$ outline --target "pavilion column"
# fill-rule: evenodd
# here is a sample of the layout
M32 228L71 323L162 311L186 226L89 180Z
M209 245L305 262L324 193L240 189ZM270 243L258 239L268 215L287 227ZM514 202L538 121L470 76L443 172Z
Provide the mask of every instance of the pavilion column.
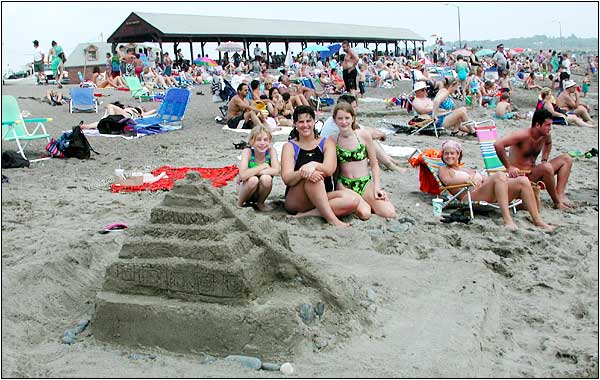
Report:
M285 56L286 58L289 50L289 43L286 39L285 44Z
M270 51L269 47L271 43L267 40L266 42L266 46L267 64L267 68L269 68L271 63L270 60Z
M160 53L159 53L161 65L164 61L163 58L164 52L162 42L163 41L159 38L158 40L160 49Z
M417 50L416 41L413 40L414 49L415 59L417 59L418 58L416 52Z
M111 47L111 51L113 55L116 54L116 47L118 43L119 42L114 41L116 42L112 42Z
M243 40L243 44L244 48L243 57L249 60L249 52L248 52L250 44L250 41Z
M173 51L174 53L173 60L176 60L177 58L177 49L179 44L178 42L174 42L173 49L174 49Z
M421 41L422 50L425 51L424 43L425 42Z
M204 57L205 56L204 47L206 43L207 42L201 42L201 49L202 57Z
M405 48L405 56L408 57L408 51L407 42L408 41L404 40Z
M219 63L222 63L222 54L220 50L218 51L219 53ZM218 46L220 46L221 42L219 40L218 42Z
M379 43L377 42L375 42L375 56L378 56L379 52L378 54L378 47Z
M398 56L398 43L396 40L395 45L394 56Z
M193 44L191 40L189 42L190 48L190 52L191 56L190 63L193 62L194 59Z

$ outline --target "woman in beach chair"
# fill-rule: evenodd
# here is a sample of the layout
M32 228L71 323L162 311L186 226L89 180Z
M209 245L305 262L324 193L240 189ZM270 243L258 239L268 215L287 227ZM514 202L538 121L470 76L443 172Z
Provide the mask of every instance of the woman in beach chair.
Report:
M592 125L587 123L581 118L574 114L568 114L559 108L556 104L556 102L551 89L547 87L544 87L541 92L536 106L536 110L544 108L551 112L553 117L553 124L564 125L568 125L569 123L573 123L581 127L593 127Z
M285 198L285 208L288 213L293 213L297 216L321 216L334 226L345 227L350 225L339 220L339 217L352 214L359 205L360 198L350 190L340 190L334 191L334 185L331 177L336 169L336 152L334 142L318 136L315 130L315 112L310 106L300 106L295 109L293 116L294 125L289 142L283 146L281 165L281 174L283 181L286 185Z
M280 174L280 165L278 159L276 150L271 146L272 140L272 136L269 128L262 126L256 126L251 131L249 138L249 148L245 148L242 152L242 156L239 168L239 176L237 181L239 198L238 199L238 206L242 207L245 203L256 203L256 208L260 211L269 211L273 208L264 203L270 193L273 185L273 177Z
M476 135L473 127L464 123L471 121L464 106L454 109L454 101L450 95L454 93L458 87L459 83L456 79L446 77L443 81L443 88L439 90L433 101L432 110L432 115L438 128L442 127L450 131L450 135L455 135L460 137L468 135Z
M375 145L369 131L359 128L354 109L350 103L340 102L335 107L333 111L333 118L339 130L339 134L331 135L328 139L335 143L337 157L339 168L339 174L337 188L351 190L361 197L359 205L355 214L362 220L368 220L373 213L385 218L392 218L396 216L395 208L384 191L380 188L380 174ZM369 173L369 166L372 172Z
M484 176L473 170L461 166L462 154L462 145L454 140L447 140L442 143L441 149L442 153L442 160L446 165L439 168L439 179L444 185L449 187L453 185L468 184L472 185L474 189L470 191L471 200L498 203L504 222L505 227L512 231L518 228L511 216L508 204L512 199L521 199L526 210L530 213L534 225L552 231L554 227L544 222L539 213L536 198L528 178L524 176L509 178L506 173L502 172L489 176ZM453 195L460 189L448 189ZM465 193L458 197L462 200L468 195Z

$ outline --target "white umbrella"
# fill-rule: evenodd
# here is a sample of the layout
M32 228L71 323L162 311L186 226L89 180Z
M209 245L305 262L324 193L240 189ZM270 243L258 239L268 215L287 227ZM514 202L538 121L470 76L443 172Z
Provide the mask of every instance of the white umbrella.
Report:
M371 52L370 50L364 47L362 47L358 46L351 49L357 54L370 54Z
M216 49L217 51L226 52L236 52L243 51L245 48L241 45L237 43L230 41L229 41L219 45Z
M145 48L149 49L148 48L159 51L161 50L159 44L152 42L144 42L136 45L139 47Z

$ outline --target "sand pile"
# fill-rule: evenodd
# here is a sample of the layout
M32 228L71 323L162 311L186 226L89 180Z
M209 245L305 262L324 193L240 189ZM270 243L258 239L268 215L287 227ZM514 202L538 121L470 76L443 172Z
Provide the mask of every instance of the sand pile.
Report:
M214 222L214 215L207 219L214 229L193 225L162 229L160 239L149 232L159 209L164 208L165 193L111 193L109 189L116 168L146 172L161 166L220 167L237 164L239 152L231 144L240 141L241 135L223 130L213 120L220 112L208 95L192 95L183 130L128 141L118 138L90 137L90 144L101 154L88 161L54 159L34 164L28 169L2 170L10 182L2 184L2 376L15 377L273 377L281 374L251 370L223 360L223 355L207 356L209 344L193 353L189 346L181 354L155 347L144 348L102 338L94 325L83 331L71 346L61 343L63 333L82 319L92 319L98 294L111 279L111 269L133 260L161 260L179 252L177 246L153 245L163 258L145 258L135 243L178 238L197 248L203 236L232 250L231 257L204 247L205 254L242 260L259 246L285 247L263 263L266 270L254 281L248 272L235 293L239 303L210 302L213 311L233 306L259 308L282 306L285 318L267 323L269 327L281 326L283 332L298 331L300 342L290 360L300 377L598 377L598 157L575 159L566 194L580 207L568 213L552 209L549 196L542 192L542 217L559 228L549 235L532 226L525 211L514 217L520 229L514 234L503 229L500 213L478 214L472 224L442 224L432 215L430 195L419 193L418 174L407 166L405 172L382 172L382 185L398 211L398 219L389 221L373 216L367 223L350 216L351 229L334 229L316 218L288 219L282 206L285 185L277 177L270 198L276 210L256 217L253 209L236 209L234 185L224 186L220 206L226 205L236 216ZM55 119L46 126L54 138L78 123L98 120L97 114L69 114L66 106L54 107L33 100L18 99L22 110ZM552 155L578 149L584 152L598 145L598 128L554 127ZM360 102L359 123L376 127L382 118L410 119L403 110L386 110L383 102ZM159 297L167 304L184 302L185 295L221 299L222 291L199 295L155 286L150 294L138 294L143 287L135 286L137 297ZM432 136L391 134L385 144L439 149L441 141ZM276 256L285 258L306 282L271 278ZM463 138L465 165L479 169L484 167L475 138ZM300 321L299 304L315 306L325 303L324 317L310 325ZM47 88L43 86L4 86L2 94L42 97ZM517 88L512 104L524 113L534 106L536 94ZM369 97L384 99L409 91L410 82L403 82L399 89L367 89ZM126 92L103 90L102 102L135 103ZM499 136L530 125L528 121L497 121ZM97 234L101 226L118 221L126 222L132 231ZM598 81L594 79L588 100L596 123L598 119ZM250 226L261 227L265 218L270 222L259 235L270 242L263 246L250 239ZM491 111L477 108L469 113L476 120L489 118ZM43 150L43 144L33 142L28 150L33 154ZM180 231L197 230L198 241ZM15 149L4 141L1 150ZM292 295L290 302L276 294ZM235 226L239 234L225 233ZM198 88L209 95L208 85ZM284 141L286 136L276 136L274 141ZM309 336L316 326L317 337Z

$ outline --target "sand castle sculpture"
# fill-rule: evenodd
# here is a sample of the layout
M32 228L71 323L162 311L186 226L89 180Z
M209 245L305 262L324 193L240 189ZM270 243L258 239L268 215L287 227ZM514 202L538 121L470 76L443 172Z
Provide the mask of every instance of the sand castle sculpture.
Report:
M347 325L359 326L355 299L336 281L313 273L318 273L305 258L291 251L286 231L279 231L267 218L248 213L248 217L240 218L240 213L247 211L236 208L231 200L224 199L222 190L213 188L196 173L189 173L184 180L178 181L159 206L152 210L150 223L133 230L123 245L117 261L108 267L103 288L97 295L96 309L92 324L97 339L130 346L160 347L174 352L259 355L264 358L282 358L292 355L315 340L331 339L341 333L345 336L351 328Z

